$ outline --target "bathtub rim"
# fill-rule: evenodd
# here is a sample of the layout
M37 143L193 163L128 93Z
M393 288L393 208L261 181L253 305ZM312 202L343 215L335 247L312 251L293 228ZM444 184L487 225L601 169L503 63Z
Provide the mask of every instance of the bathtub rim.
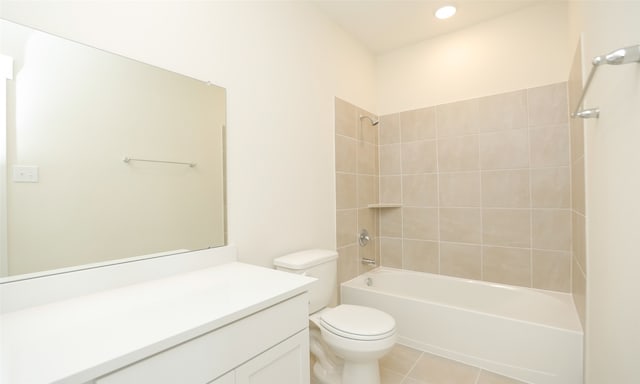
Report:
M339 284L340 290L339 294L341 302L342 286L347 286L354 289L359 289L380 294L389 295L394 297L420 301L424 300L419 297L389 292L369 287L358 280L368 275L387 271L399 273L406 273L418 275L429 275L430 277L442 280L452 280L475 285L484 285L496 288L514 291L526 290L535 292L552 297L559 300L573 310L574 317L573 322L573 327L567 327L528 320L517 317L510 317L505 315L489 312L434 300L428 301L445 307L477 313L498 318L512 320L578 334L584 335L584 330L578 316L576 307L571 293L560 292L550 290L512 285L501 283L472 279L440 274L402 269L384 266L379 266L354 277Z

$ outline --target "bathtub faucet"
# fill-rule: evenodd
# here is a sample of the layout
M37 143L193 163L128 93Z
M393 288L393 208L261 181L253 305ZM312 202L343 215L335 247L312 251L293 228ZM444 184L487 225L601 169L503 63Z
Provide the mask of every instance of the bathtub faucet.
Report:
M367 265L374 266L376 265L376 261L374 259L366 258L362 257L364 258L361 258L361 263Z

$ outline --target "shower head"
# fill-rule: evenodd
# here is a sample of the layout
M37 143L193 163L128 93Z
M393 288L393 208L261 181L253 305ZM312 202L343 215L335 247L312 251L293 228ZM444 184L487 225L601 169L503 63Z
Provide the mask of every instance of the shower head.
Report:
M367 119L370 121L373 126L376 126L379 122L379 120L378 119L374 120L372 117L365 115L360 115L360 120Z

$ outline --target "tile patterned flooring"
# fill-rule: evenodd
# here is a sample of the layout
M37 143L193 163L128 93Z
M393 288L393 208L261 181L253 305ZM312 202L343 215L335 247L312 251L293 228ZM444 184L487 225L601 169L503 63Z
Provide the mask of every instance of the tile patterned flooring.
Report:
M389 354L380 360L381 384L524 384L523 382L502 376L471 366L437 356L401 345L397 344Z

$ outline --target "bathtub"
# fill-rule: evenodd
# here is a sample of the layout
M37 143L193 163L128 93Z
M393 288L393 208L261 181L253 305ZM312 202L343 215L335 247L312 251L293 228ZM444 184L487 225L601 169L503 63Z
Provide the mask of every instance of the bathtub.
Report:
M582 384L583 332L570 294L484 282L439 275L380 267L341 284L341 303L364 305L380 309L390 314L396 319L400 344L471 365L529 383L538 384Z

